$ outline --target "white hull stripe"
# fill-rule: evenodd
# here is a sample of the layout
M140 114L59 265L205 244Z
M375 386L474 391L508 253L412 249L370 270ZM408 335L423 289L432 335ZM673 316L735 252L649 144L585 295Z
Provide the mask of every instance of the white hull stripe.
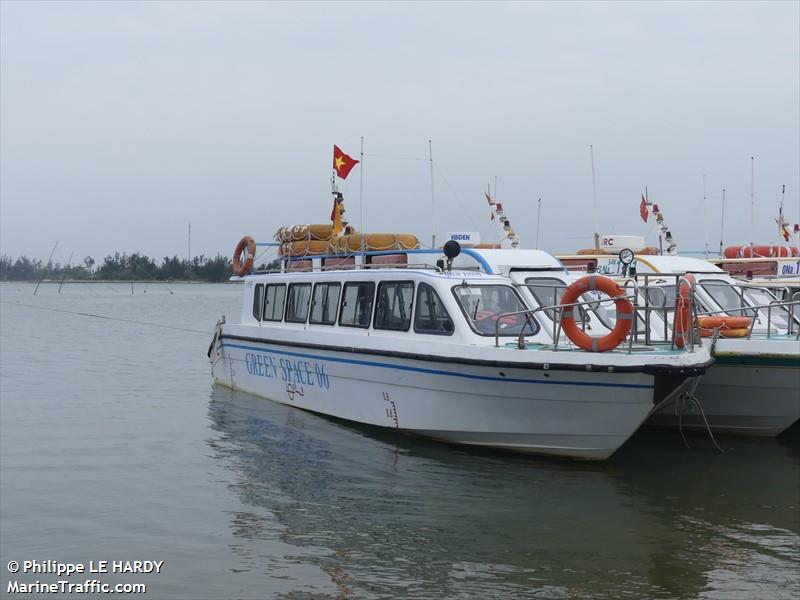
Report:
M492 381L529 384L560 385L591 387L631 388L636 389L654 389L654 384L636 384L589 382L548 381L478 375L435 369L424 368L388 363L326 356L288 351L271 347L265 348L252 345L230 343L223 341L220 346L231 348L304 358L341 363L422 373L434 375L448 376L476 380Z

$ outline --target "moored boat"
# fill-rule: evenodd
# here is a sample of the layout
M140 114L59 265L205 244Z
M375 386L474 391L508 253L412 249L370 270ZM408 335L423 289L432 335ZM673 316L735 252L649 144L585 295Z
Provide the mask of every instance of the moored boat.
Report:
M451 243L446 257L441 250L407 249L407 238L388 250L349 250L330 254L281 255L277 272L242 272L244 296L239 323L220 322L209 352L215 382L299 408L370 425L386 427L447 442L590 460L607 459L630 437L657 407L690 393L711 361L708 349L699 346L683 349L624 344L604 352L587 352L576 347L558 347L541 318L509 280L506 269L521 264L537 264L565 273L563 266L549 254L538 251L464 248L460 255Z

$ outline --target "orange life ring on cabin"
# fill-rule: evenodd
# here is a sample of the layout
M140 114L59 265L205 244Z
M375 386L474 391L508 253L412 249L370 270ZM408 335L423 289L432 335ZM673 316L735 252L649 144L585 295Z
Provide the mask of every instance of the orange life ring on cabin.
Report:
M724 249L724 257L729 259L742 258L771 258L790 257L795 254L794 249L787 246L773 245L756 245L752 247L752 251L750 245L745 245L741 246L729 246Z
M675 315L673 324L675 331L675 345L679 348L684 348L687 344L692 333L692 295L695 279L692 274L686 274L680 281L678 293L676 299Z
M631 329L633 317L633 306L627 298L623 289L615 282L609 278L597 275L588 275L574 282L566 288L561 300L561 305L574 303L583 294L589 291L601 291L614 299L616 310L616 322L612 331L604 336L595 337L587 334L578 327L574 317L575 306L570 306L565 308L562 313L561 326L565 333L574 344L584 350L594 352L604 352L616 348L626 337Z
M752 322L752 317L739 317L723 316L715 317L705 316L703 317L698 317L697 322L701 337L712 337L714 328L719 330L720 337L726 338L741 337L746 337L749 333Z
M253 238L249 236L244 236L239 242L234 250L233 261L233 272L239 276L244 276L249 272L253 265L256 249L256 244ZM245 248L247 252L244 261L241 260Z

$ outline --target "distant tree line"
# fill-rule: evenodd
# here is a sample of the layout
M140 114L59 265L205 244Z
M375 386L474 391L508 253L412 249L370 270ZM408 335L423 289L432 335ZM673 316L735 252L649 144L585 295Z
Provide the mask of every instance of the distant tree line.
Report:
M163 258L159 261L138 253L129 254L116 252L113 256L109 255L95 268L95 260L87 255L80 264L43 263L43 261L22 256L15 259L7 255L0 256L0 280L35 281L42 279L60 280L65 278L75 280L153 280L168 281L173 280L219 282L226 281L232 274L232 265L230 257L219 255L213 258L202 255L190 259L181 259L176 256Z

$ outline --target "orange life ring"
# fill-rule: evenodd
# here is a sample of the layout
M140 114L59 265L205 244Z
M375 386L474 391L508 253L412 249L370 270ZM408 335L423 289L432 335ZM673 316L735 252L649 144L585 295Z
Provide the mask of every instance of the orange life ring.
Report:
M587 334L578 327L574 317L575 306L570 306L563 309L561 321L561 327L572 342L584 350L594 352L604 352L616 348L626 337L631 329L633 317L633 307L630 301L625 296L625 291L615 282L609 278L597 275L588 275L574 282L566 288L561 300L562 305L574 303L583 294L589 291L601 291L614 299L616 310L616 322L612 331L604 336L595 337Z
M713 329L728 330L745 328L749 328L752 322L752 317L737 316L719 316L715 317L707 316L703 316L697 318L697 324L700 329Z
M687 274L680 280L679 290L676 299L675 315L673 324L675 331L675 345L679 348L684 348L687 344L692 333L692 307L691 292L696 280L692 274Z
M233 272L239 276L243 276L247 274L253 265L256 249L256 244L253 238L249 236L244 236L239 242L234 250L233 261ZM246 249L247 253L243 264L241 259L242 253Z

